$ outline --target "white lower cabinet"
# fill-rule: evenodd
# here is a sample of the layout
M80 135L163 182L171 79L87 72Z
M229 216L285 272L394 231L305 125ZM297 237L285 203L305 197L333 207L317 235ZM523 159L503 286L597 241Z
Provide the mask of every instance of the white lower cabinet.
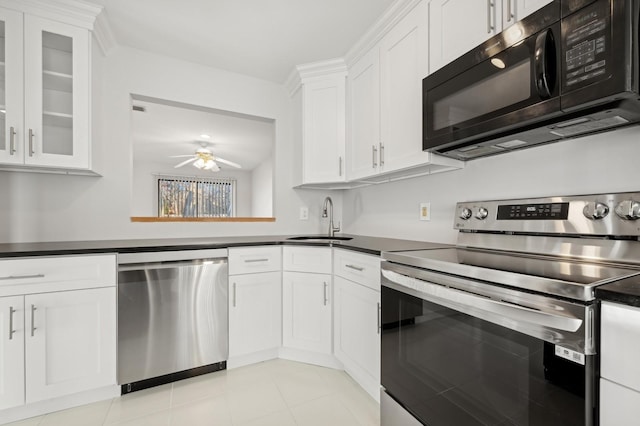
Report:
M116 291L114 287L54 293L38 294L25 296L25 316L26 402L30 403L113 384L115 375L115 358L109 354L115 354L116 330Z
M276 272L259 273L231 276L229 280L231 291L229 299L229 357L232 358L270 349L278 349L281 345L281 272Z
M24 404L24 296L14 296L0 298L0 410L18 406Z
M228 250L229 262L229 296L228 300L229 324L229 358L227 368L233 368L277 357L282 343L282 276L281 272L282 258L282 250L280 246L233 247Z
M640 308L613 303L603 302L601 312L601 360L600 401L600 426L629 426L638 424L638 407L640 403L640 366L637 361L640 357Z
M334 339L335 355L343 363L345 370L375 398L379 399L380 367L380 293L369 288L340 277L334 277L335 318Z
M380 379L380 338L381 328L380 269L380 257L345 250L335 249L334 254L334 354L343 365L346 372L375 399L379 401Z
M116 320L116 298L115 287L105 288L57 292L0 298L1 319L3 332L0 356L0 369L3 373L0 389L0 410L115 384Z
M283 346L291 348L327 354L332 353L331 306L331 284L332 278L330 274L319 274L284 271L283 276Z
M0 424L113 397L119 394L116 378L116 281L117 267L115 254L100 255L44 256L0 259Z

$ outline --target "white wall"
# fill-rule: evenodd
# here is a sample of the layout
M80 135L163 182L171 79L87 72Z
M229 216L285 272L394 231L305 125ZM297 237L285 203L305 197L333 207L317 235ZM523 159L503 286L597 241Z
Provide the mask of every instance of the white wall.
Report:
M319 216L325 191L292 190L292 175L289 165L293 163L293 121L292 103L284 87L273 83L120 46L104 59L95 54L93 62L95 96L93 108L94 149L100 158L102 177L90 177L0 172L0 243L14 242L189 237L268 234L313 233L324 231L325 225ZM275 119L275 151L274 214L277 220L272 223L134 223L130 222L131 210L132 160L129 136L131 125L130 97L131 93ZM301 205L310 207L309 221L298 221L298 212ZM333 197L337 205L341 205L341 194L335 193Z
M453 230L453 216L456 202L465 201L528 197L633 191L640 191L638 176L640 153L640 127L636 126L616 131L552 144L468 162L465 168L460 170L362 188L346 192L344 196L344 212L345 232L367 235L450 243L454 243L458 232ZM419 221L419 202L431 202L431 222Z
M273 162L271 157L270 157L252 171L252 176L251 187L253 188L251 205L252 207L251 216L256 217L271 217L273 214L273 178Z

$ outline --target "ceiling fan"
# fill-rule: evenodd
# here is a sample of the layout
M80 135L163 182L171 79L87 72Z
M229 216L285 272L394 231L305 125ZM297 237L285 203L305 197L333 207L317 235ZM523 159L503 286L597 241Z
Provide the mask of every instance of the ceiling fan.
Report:
M200 148L197 149L194 154L171 156L171 158L175 158L192 157L174 166L174 168L179 168L192 162L194 167L204 170L208 170L214 172L220 171L220 167L217 163L225 164L226 165L237 168L242 168L239 164L224 159L214 155L212 151L203 143L202 143Z

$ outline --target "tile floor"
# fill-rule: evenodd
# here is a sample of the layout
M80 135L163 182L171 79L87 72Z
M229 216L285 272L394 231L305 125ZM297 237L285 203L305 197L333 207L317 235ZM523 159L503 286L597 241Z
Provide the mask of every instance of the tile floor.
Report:
M13 426L95 426L103 425L124 426L201 426L379 426L379 405L344 372L316 366L278 359L236 369L213 373L137 392L120 397L9 424Z

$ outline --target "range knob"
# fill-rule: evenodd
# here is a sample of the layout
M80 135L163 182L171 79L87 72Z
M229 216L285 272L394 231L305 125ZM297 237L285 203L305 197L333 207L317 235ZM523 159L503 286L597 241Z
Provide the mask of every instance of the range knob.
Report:
M609 212L609 208L606 204L598 202L588 202L583 209L583 213L586 218L593 220L597 220L602 219L607 216Z
M464 220L467 220L471 218L472 214L472 213L471 209L465 207L465 208L462 209L459 217Z
M623 219L628 220L636 220L640 219L640 203L633 200L626 200L621 202L616 206L615 211L618 216Z
M480 207L477 211L475 217L480 220L484 220L488 215L488 211L486 208L482 207Z

